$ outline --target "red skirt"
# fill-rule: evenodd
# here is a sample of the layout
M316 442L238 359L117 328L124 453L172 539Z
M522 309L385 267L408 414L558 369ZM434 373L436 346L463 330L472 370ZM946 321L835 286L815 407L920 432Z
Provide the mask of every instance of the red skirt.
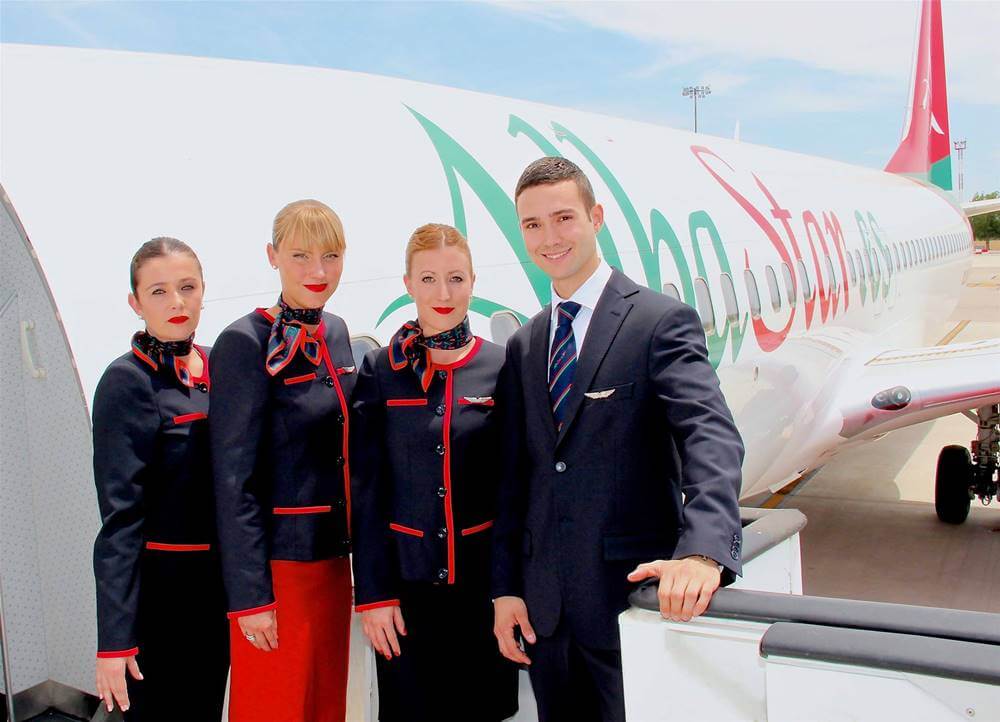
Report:
M341 722L345 719L352 592L349 560L345 557L313 562L271 561L273 589L277 605L278 649L266 652L257 649L246 640L235 618L230 625L231 677L229 722Z

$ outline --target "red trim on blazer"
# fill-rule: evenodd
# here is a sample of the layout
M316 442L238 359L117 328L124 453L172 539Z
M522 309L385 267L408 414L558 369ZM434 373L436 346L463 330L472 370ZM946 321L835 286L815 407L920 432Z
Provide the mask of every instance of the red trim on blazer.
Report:
M373 609L392 606L396 607L400 606L400 599L392 599L388 600L358 605L355 606L355 612L361 612Z
M271 513L278 515L296 515L322 513L326 513L332 511L332 506L328 505L319 505L317 506L285 507L274 507Z
M494 519L486 522L461 530L461 536L466 536L478 533L486 530L490 528L494 525Z
M212 548L210 544L175 544L146 541L145 548L151 550L174 552L189 552L208 551Z
M191 381L193 386L203 383L210 389L211 385L209 367L209 359L207 355L201 347L194 344L194 348L200 357L203 363L203 367L202 374L196 378L192 376Z
M237 619L241 617L275 609L278 606L276 601L269 604L244 610L233 611L227 612L227 619Z
M264 308L256 308L255 311L272 323L276 320L274 316L272 316L268 309Z
M349 535L351 527L351 496L350 489L351 483L349 457L349 407L340 382L338 371L333 365L325 339L321 331L323 324L317 329L316 338L319 343L322 357L325 365L333 381L344 420L342 438L342 457L344 461L343 471L346 512L346 523Z
M356 371L356 366L349 366L347 367L340 367L336 369L336 375L340 376L341 375L350 375Z
M471 361L479 352L482 346L483 338L476 336L472 350L468 354L457 361L449 364L442 364L432 363L431 367L433 371L442 370L453 370L462 367Z
M426 406L428 402L427 399L386 399L386 407L407 407Z
M154 370L158 370L158 365L153 359L143 352L132 345L131 349L134 355L138 358L143 361L148 365Z
M447 564L448 573L447 584L455 584L455 529L452 504L453 495L451 473L451 446L450 429L453 405L453 392L454 376L452 370L468 360L477 353L482 341L477 336L476 345L471 353L460 361L445 367L446 372L445 399L445 413L443 419L443 441L445 452L443 458L443 474L446 493L444 500L444 507L447 532Z
M317 376L315 372L303 375L287 378L282 381L286 385L292 385L302 383L316 379Z
M389 527L391 530L421 538L426 535L423 531L395 523L390 522Z
M491 397L484 401L470 401L468 397L463 397L458 400L458 405L469 405L482 406L493 407L495 402L493 398Z
M192 422L199 420L207 419L207 414L200 412L185 414L173 417L173 422L175 425L179 425Z
M106 659L127 657L137 655L139 651L139 647L134 647L130 649L117 651L98 651L96 655L98 659Z

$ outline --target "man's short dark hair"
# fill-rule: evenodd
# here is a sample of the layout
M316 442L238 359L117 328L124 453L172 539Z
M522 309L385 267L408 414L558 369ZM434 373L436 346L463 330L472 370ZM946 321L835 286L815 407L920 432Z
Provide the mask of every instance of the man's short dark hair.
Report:
M529 164L518 180L515 191L515 204L522 191L535 186L553 184L568 180L574 181L577 186L586 211L589 215L591 210L596 204L594 192L589 180L582 170L574 162L562 157L543 157Z

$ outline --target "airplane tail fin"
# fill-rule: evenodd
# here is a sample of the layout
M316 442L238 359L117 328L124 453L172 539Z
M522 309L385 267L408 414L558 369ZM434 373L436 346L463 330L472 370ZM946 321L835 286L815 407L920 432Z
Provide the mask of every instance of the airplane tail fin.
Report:
M889 172L911 176L931 183L945 190L952 190L951 144L950 139L941 8L941 0L922 0L922 6L908 112L901 143L884 170Z

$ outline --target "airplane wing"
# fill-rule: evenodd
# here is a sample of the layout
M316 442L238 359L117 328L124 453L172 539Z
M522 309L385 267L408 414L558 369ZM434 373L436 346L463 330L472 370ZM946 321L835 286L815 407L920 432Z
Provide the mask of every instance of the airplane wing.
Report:
M835 403L839 407L843 420L839 435L848 440L876 437L890 431L932 419L1000 403L1000 337L968 343L884 351L851 369L852 382L841 386L843 390Z
M962 209L967 218L984 214L996 212L1000 212L1000 198L967 202L962 204Z

